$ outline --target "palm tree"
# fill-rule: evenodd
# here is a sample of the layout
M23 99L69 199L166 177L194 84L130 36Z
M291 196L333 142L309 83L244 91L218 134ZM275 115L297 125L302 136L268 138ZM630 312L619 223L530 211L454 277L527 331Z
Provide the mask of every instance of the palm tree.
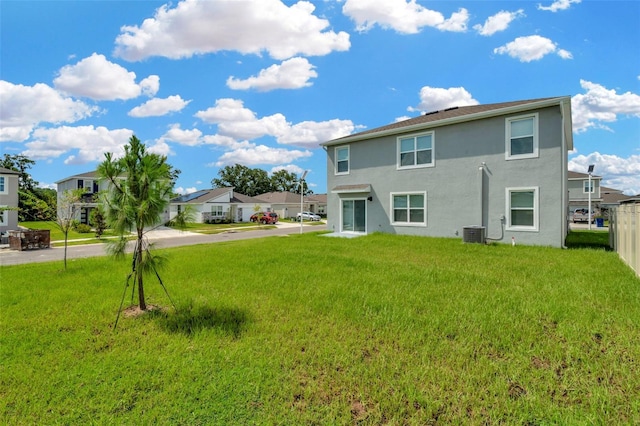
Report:
M105 154L105 160L98 166L98 176L108 182L108 188L101 193L101 200L107 224L120 238L108 248L110 253L116 257L124 257L126 245L131 232L135 232L136 239L132 262L132 269L127 278L127 285L133 277L132 297L137 285L139 309L143 311L147 310L143 281L144 275L154 273L164 288L164 286L157 271L165 259L151 253L151 247L145 235L145 229L158 226L161 222L161 216L167 205L172 192L173 182L172 169L164 156L147 152L144 144L133 135L125 149L125 156L115 159L111 153Z

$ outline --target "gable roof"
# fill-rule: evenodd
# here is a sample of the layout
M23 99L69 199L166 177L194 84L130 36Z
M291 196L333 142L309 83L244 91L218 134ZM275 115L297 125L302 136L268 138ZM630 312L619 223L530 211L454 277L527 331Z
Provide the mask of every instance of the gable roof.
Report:
M274 204L300 204L300 194L296 194L291 192L281 191L283 192L271 192L260 194L254 197L255 198L260 201L269 203Z
M568 171L568 178L569 180L576 179L588 179L589 175L590 174L577 172L572 171ZM594 179L602 179L602 177L601 176L593 175L592 173L591 178Z
M10 169L2 167L0 167L0 174L8 174L19 175L20 173L20 172Z
M563 113L565 126L564 131L568 149L573 149L571 113L571 100L570 96L543 98L499 103L448 108L443 110L426 113L420 116L357 133L328 141L320 145L329 146L407 132L419 130L502 115L515 113L552 106L560 106Z
M97 169L93 171L87 172L67 177L62 179L55 182L56 184L70 180L75 179L83 179L85 178L98 179L98 174Z
M233 188L228 187L218 188L197 191L193 193L181 195L181 196L171 199L170 203L189 204L199 204L204 203L214 198L216 198L230 191L233 191Z

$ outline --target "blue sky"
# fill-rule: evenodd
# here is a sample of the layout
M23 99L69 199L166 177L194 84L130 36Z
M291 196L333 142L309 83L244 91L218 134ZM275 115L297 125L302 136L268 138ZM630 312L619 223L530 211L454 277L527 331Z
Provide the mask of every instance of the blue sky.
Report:
M107 152L119 153L133 133L152 150L167 156L169 163L182 171L176 189L182 193L209 188L220 167L238 163L272 172L283 168L296 173L309 170L307 180L315 193L326 193L326 156L320 142L447 107L569 95L572 99L575 150L569 155L569 169L584 173L589 164L595 164L595 174L603 176L603 184L633 194L640 194L640 1L544 0L540 2L363 0L320 1L239 0L235 1L1 1L0 6L0 146L2 154L23 154L37 162L30 173L44 187L68 176L94 170Z

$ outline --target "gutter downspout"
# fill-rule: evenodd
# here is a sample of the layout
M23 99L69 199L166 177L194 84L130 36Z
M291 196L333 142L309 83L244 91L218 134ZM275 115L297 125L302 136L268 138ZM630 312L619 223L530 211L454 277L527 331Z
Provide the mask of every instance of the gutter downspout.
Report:
M479 222L480 226L485 226L483 214L484 210L484 176L485 172L486 162L482 162L478 168L479 180L478 178L479 184ZM488 230L486 230L486 235L488 234Z

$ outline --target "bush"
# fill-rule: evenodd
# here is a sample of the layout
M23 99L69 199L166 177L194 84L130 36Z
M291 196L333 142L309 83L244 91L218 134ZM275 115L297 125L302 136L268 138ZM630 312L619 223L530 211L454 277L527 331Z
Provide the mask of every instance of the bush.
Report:
M74 230L79 233L91 233L92 231L92 227L86 224L80 223L76 225L75 224Z

